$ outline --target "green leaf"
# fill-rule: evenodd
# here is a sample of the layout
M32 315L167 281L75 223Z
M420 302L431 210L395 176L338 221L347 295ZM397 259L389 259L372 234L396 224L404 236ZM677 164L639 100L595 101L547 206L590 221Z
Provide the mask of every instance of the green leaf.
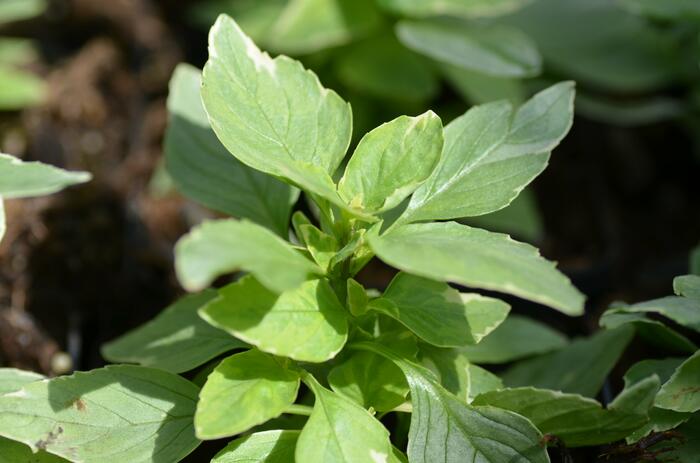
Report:
M44 82L32 73L4 65L0 65L0 110L9 111L19 110L28 106L32 106L40 103L46 94L46 86Z
M499 18L499 22L519 28L533 40L551 72L568 76L572 79L599 89L628 93L641 93L662 87L674 80L679 69L677 40L673 35L649 22L646 18L636 17L621 8L620 3L607 0L537 0L511 15ZM616 50L616 53L606 53L605 50Z
M34 372L21 370L13 368L0 368L0 395L19 390L24 386L30 383L44 379L44 376Z
M443 144L442 125L438 116L430 110L417 117L401 116L372 130L361 139L347 166L338 186L339 195L353 208L364 210L371 213L383 212L398 205L429 177L440 157Z
M295 55L315 52L323 49L348 43L352 40L367 34L381 24L381 18L372 0L356 0L349 2L342 0L290 0L286 7L272 27L268 31L268 35L265 41L270 47L280 52Z
M281 463L294 461L294 456L296 444L299 435L299 431L277 430L270 430L256 433L242 437L231 442L212 459L211 463Z
M516 29L500 26L477 26L472 23L450 20L403 20L396 25L396 33L400 41L408 48L444 63L456 66L460 68L498 77L531 77L539 74L541 66L541 58L533 42L526 36Z
M627 313L657 313L666 317L681 325L685 326L696 331L700 332L700 300L676 296L665 297L622 307L617 307L618 312Z
M695 412L700 410L700 349L680 365L667 382L663 384L659 392L656 397L655 405L661 408L681 412Z
M593 397L597 395L607 376L632 338L634 331L630 326L623 326L617 329L600 331L588 338L574 340L567 346L557 351L519 362L501 375L503 380L507 387L525 387L529 386L545 389L551 389Z
M670 20L677 20L700 19L700 4L694 0L666 0L662 2L655 0L622 0L622 5L626 7L631 11L638 14L642 14L654 18Z
M51 194L61 190L66 187L77 184L86 182L91 179L91 175L84 172L71 172L38 162L24 162L12 156L0 153L0 197L7 199L38 196Z
M287 367L288 360L280 359L254 349L241 353L232 355L221 362L209 376L200 393L194 420L197 437L201 439L217 439L241 433L280 415L295 401L299 386L299 374Z
M536 197L531 189L525 188L506 208L480 216L464 218L458 221L467 225L492 231L505 233L522 240L531 243L541 242L545 234L543 219L538 206Z
M385 262L404 271L428 278L508 293L547 305L570 315L577 315L583 312L584 297L554 265L542 258L534 247L514 241L507 236L451 222L438 223L411 224L398 227L382 236L369 236L369 243L375 253Z
M264 40L272 27L287 5L288 0L202 0L188 8L185 16L198 26L208 30L222 12L227 14L235 19L243 31L256 41Z
M573 114L574 85L570 82L562 82L539 92L517 110L510 122L510 105L505 102L497 102L475 107L449 124L445 130L445 146L441 160L433 174L414 194L401 220L406 221L433 219L447 219L480 215L499 210L512 202L527 184L543 171L547 164L551 152L568 132L572 124Z
M444 16L452 16L468 18L487 16L496 16L519 8L532 0L425 0L421 1L409 0L379 0L379 4L384 8L392 12L410 16L421 17Z
M270 354L283 356L306 362L323 362L332 358L341 350L347 339L348 327L345 311L326 280L312 280L304 283L296 289L277 294L268 290L255 279L248 276L219 290L219 297L200 310L200 315L211 324L222 329Z
M44 12L48 5L46 0L3 0L0 4L0 24L27 19L40 15Z
M301 240L306 246L309 252L315 261L324 272L328 272L330 263L332 259L340 249L337 241L334 237L323 232L311 224L302 224L298 226L301 236Z
M605 410L599 402L580 395L527 387L488 392L475 398L473 405L488 405L512 411L528 418L542 433L553 435L562 440L567 447L591 446L609 443L622 439L645 423L648 419L645 413L633 413L611 407ZM650 380L638 386L645 393L658 387L658 377L655 382Z
M437 461L477 461L487 463L500 463L508 461L531 462L549 462L546 451L539 443L542 436L536 428L526 419L512 412L492 407L475 407L468 405L451 394L438 384L431 373L422 367L399 357L386 349L374 344L363 344L356 347L378 352L395 362L404 373L409 384L413 409L409 434L408 452L409 460L413 463L431 463Z
M267 229L248 221L227 219L206 222L196 227L178 241L175 249L177 278L185 288L191 291L203 289L220 276L240 269L251 273L266 287L275 292L280 292L297 287L314 273L321 274L321 269L294 249L291 245Z
M688 422L679 427L676 431L683 435L683 440L674 442L662 442L649 448L649 452L656 452L661 450L668 449L663 454L667 460L676 463L696 463L698 454L700 456L700 415L695 414Z
M397 101L423 102L435 96L439 89L439 82L435 73L423 57L405 48L393 35L372 38L353 45L345 52L336 57L335 71L339 80L348 87L370 96Z
M303 376L305 384L312 390L316 398L313 411L299 437L296 448L295 461L314 463L336 462L341 463L353 463L386 462L392 452L388 430L366 410L349 399L322 386L308 373Z
M307 190L320 195L336 203L341 203L330 176L336 169L345 155L351 136L352 115L349 105L334 92L323 88L315 74L303 68L300 63L281 55L274 59L259 50L231 18L221 15L211 30L209 50L211 55L203 71L202 99L214 131L227 149L243 163L253 168L272 175L288 179Z
M192 419L199 389L188 381L176 375L161 370L143 367L119 365L32 383L15 392L0 396L0 435L27 444L34 450L41 449L73 461L120 461L138 463L169 463L180 460L198 446L199 442L194 435Z
M474 104L482 104L505 99L515 104L522 103L527 97L525 88L523 84L522 80L516 78L496 77L465 69L451 65L444 64L439 68L448 82L465 100Z
M500 378L487 370L474 364L469 364L469 378L470 384L468 400L470 402L476 397L486 392L503 389L504 385Z
M664 324L658 321L650 319L643 314L635 313L625 313L624 309L614 308L606 311L599 321L601 327L612 329L625 324L632 324L640 337L650 344L674 352L686 352L691 353L695 352L698 348L691 340Z
M689 262L690 272L695 275L700 275L700 246L696 246L691 252Z
M377 411L389 411L404 402L408 393L408 386L401 370L390 361L379 355L369 352L360 352L354 354L346 360L331 370L328 376L328 383L334 391L352 400L367 409L372 408Z
M62 463L67 462L67 460L40 450L38 453L33 453L29 447L21 443L0 437L0 463Z
M368 307L398 320L422 339L431 344L442 347L456 347L478 343L501 323L506 317L510 309L509 305L502 301L472 293L461 293L444 283L401 272L395 276L381 298L371 301Z
M635 364L625 373L624 377L625 389L629 389L640 382L650 377L658 377L661 383L653 392L652 401L663 383L667 382L678 366L685 360L681 358L668 358L661 360L644 360ZM637 441L652 432L662 432L675 428L679 425L688 420L691 415L690 413L681 413L653 406L649 411L649 421L627 437L627 442L632 443Z
M347 293L346 302L350 313L355 316L362 316L368 309L369 297L364 287L359 283L350 277L346 283L346 289Z
M174 373L180 373L188 371L203 364L221 354L234 349L246 347L246 344L207 323L199 317L198 310L218 295L215 290L208 290L201 293L186 296L166 308L154 319L126 334L104 345L101 352L104 358L112 362L136 363L141 365L155 367Z
M544 324L522 316L513 314L507 317L505 321L501 324L488 336L477 345L464 347L460 349L472 362L490 364L504 363L560 349L566 346L568 341L565 336Z
M420 344L420 363L434 373L440 384L448 391L467 403L469 403L471 386L470 365L469 360L461 353L456 349L449 349L439 348L426 344Z
M693 299L700 300L700 275L683 275L675 278L673 282L674 291L677 295Z
M170 83L170 94L168 98L169 122L164 143L166 166L168 172L181 192L196 201L215 210L240 218L247 218L274 231L281 236L287 237L290 211L298 196L298 190L270 176L250 168L233 157L219 141L212 130L201 100L201 72L192 66L180 64L176 69Z

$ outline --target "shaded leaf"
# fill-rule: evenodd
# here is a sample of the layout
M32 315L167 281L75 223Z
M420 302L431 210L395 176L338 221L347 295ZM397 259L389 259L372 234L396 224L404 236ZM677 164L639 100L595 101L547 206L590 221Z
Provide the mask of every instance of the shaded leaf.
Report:
M695 352L698 348L691 340L669 327L659 321L653 320L640 313L627 313L617 307L606 311L600 319L599 323L601 327L612 329L629 323L633 325L638 335L647 342L657 347L675 352L686 352L691 353Z
M199 366L225 352L246 346L246 344L231 336L225 332L210 325L199 317L198 310L218 295L215 290L208 290L201 293L186 296L164 309L157 317L126 334L104 345L101 350L104 358L113 362L137 363L142 365L155 367L175 373L185 372Z
M700 299L694 299L676 296L665 297L622 307L616 307L618 312L629 313L656 313L664 316L674 321L679 324L700 332Z
M40 450L38 453L33 453L30 447L19 442L0 437L0 463L58 463L67 462L67 460Z
M700 300L700 275L685 275L674 278L673 285L674 291L677 295L693 299Z
M499 15L519 8L532 0L425 0L421 1L409 0L379 0L380 5L390 11L410 16L422 17L441 16L453 16L469 18L475 17Z
M228 285L219 291L219 297L200 310L200 315L211 324L222 329L270 354L288 357L301 361L312 362L323 362L335 356L344 346L348 333L347 314L326 280L315 280L307 281L297 288L278 294L269 291L254 278L247 276L237 282Z
M280 292L297 287L312 274L321 273L321 269L294 249L291 245L265 228L245 220L226 219L205 222L194 228L179 240L175 248L176 270L180 283L190 291L203 289L219 276L239 270L248 271L270 290Z
M680 365L667 382L663 384L656 397L655 405L661 408L667 409L679 412L695 412L700 410L700 349Z

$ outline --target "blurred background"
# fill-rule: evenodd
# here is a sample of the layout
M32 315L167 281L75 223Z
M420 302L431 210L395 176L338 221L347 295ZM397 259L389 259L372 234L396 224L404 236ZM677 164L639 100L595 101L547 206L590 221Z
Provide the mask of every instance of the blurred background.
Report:
M206 59L207 30L220 12L230 14L265 51L295 56L353 105L355 142L370 129L401 114L415 115L431 107L446 123L473 105L502 98L518 103L551 83L569 79L577 82L576 115L572 132L554 152L548 169L508 208L467 223L506 233L539 246L544 256L557 262L589 299L586 316L574 320L517 300L513 311L530 314L573 336L592 333L601 312L614 300L633 302L670 294L672 277L687 272L689 250L700 242L700 1L689 0L0 0L0 151L66 168L91 171L95 180L53 196L6 201L8 230L0 246L0 364L53 374L103 365L98 346L153 317L182 292L174 277L172 248L177 238L200 220L218 214L180 196L163 164L162 142L168 119L166 101L171 73L180 61L202 67ZM376 261L360 275L364 284L382 289L392 275Z

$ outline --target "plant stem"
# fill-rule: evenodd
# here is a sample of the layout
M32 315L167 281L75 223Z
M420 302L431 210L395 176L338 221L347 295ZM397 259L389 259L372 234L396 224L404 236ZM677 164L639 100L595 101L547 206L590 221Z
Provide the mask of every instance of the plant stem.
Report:
M284 413L289 414L308 416L310 416L313 410L313 407L305 405L297 404L292 404L286 409Z

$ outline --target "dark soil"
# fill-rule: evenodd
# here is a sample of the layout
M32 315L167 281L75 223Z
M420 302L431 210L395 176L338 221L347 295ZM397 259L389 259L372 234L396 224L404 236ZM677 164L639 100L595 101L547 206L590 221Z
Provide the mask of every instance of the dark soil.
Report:
M0 360L3 364L53 374L61 371L53 361L57 352L66 351L73 357L73 369L91 369L105 364L98 351L101 344L149 319L181 293L173 274L172 250L175 240L190 227L192 213L204 213L176 197L153 196L148 184L161 156L161 142L166 122L167 84L175 64L184 59L201 66L206 56L206 33L188 25L184 13L188 2L173 0L56 0L46 17L13 26L6 32L36 38L44 60L36 66L49 81L51 93L45 105L16 114L0 114L0 142L3 151L69 168L89 170L96 178L90 183L50 197L7 202L8 233L0 246ZM533 185L545 220L546 236L541 245L544 256L560 262L561 267L590 298L584 319L570 319L519 300L514 309L548 321L572 336L595 331L597 318L612 300L636 301L669 294L673 277L687 271L687 255L700 238L700 162L687 131L674 122L632 129L615 128L578 118L570 135L554 153L550 167ZM384 287L392 272L375 262L361 276L371 286ZM206 455L222 446L218 443L204 446L187 461L207 461ZM628 364L649 352L636 343L622 363ZM575 461L594 461L597 449ZM554 450L553 461L565 461Z

